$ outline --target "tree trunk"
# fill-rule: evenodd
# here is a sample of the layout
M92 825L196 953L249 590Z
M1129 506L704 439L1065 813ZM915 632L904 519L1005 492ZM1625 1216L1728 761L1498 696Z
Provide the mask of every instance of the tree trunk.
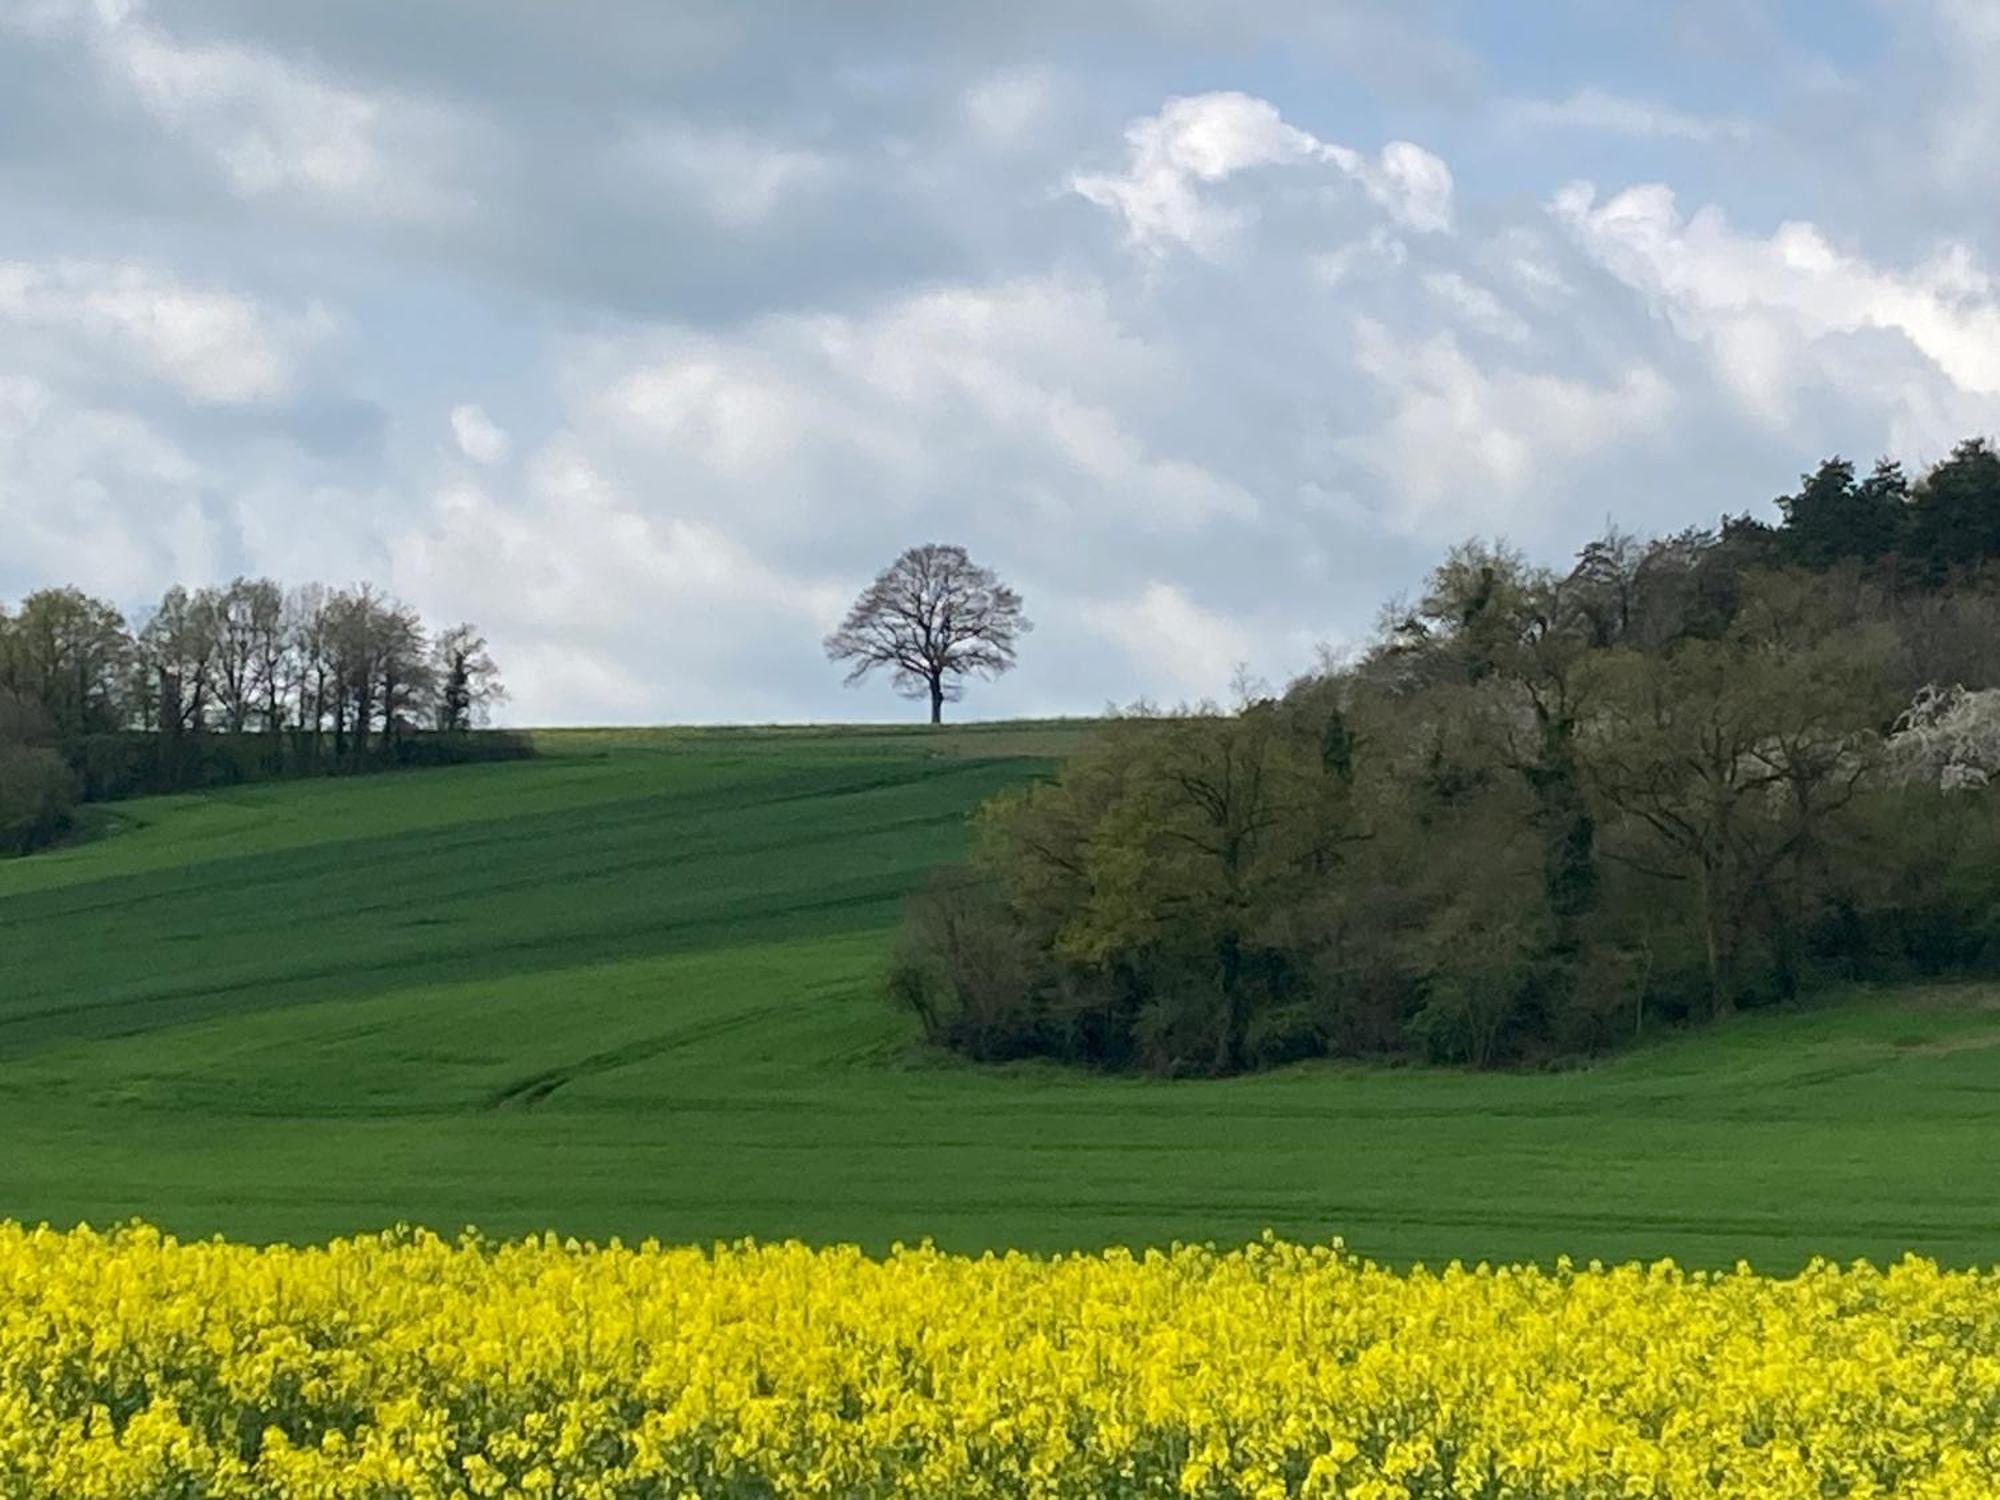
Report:
M1234 1073L1240 1065L1247 1022L1241 991L1241 943L1237 933L1230 931L1223 934L1219 945L1217 981L1222 1001L1213 1071L1219 1074Z
M944 700L942 677L932 677L930 684L930 723L935 726L942 723L942 708Z
M1718 1018L1731 1013L1734 1009L1733 952L1734 947L1732 925L1717 899L1714 872L1704 866L1701 874L1700 889L1706 957L1711 993L1711 1015Z
M1787 1001L1796 999L1800 990L1803 967L1802 918L1795 913L1794 888L1790 883L1773 893L1768 888L1778 880L1778 872L1774 870L1767 880L1766 910L1770 921L1770 940L1773 977L1778 996Z
M157 715L161 747L160 775L165 788L179 790L181 783L183 710L181 699L179 678L164 668L158 670L159 706Z

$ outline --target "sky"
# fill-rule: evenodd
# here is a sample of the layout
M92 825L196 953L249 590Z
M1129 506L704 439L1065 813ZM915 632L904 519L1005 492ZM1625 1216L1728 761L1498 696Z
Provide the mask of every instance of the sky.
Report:
M1107 704L1223 697L1239 667L1275 684L1360 641L1452 542L1480 535L1558 564L1609 522L1650 533L1759 512L1825 455L1931 463L2000 414L2000 0L1014 0L1009 5L745 0L344 0L0 0L0 601L64 583L113 599L137 624L166 587L252 575L386 586L440 623L470 618L490 636L520 724L909 718L887 683L845 689L819 643L872 575L909 544L956 541L1018 588L1034 625L1012 675L968 689L965 716L1094 713Z

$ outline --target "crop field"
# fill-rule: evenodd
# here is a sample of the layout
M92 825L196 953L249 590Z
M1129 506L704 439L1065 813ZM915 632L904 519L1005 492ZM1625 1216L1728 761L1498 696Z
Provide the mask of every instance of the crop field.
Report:
M1808 1010L1755 1016L1563 1073L1491 1074L1318 1065L1228 1082L1166 1083L1073 1076L1035 1065L983 1071L927 1054L879 991L900 895L964 842L967 813L989 792L1046 771L1079 731L1057 723L946 730L596 731L547 735L540 761L284 785L114 805L93 838L0 870L0 1219L101 1224L141 1216L179 1234L304 1242L398 1224L698 1243L737 1237L1037 1251L1330 1235L1382 1260L1634 1258L1791 1271L1811 1256L1891 1258L1915 1250L1956 1266L2000 1260L1991 1121L2000 1091L2000 991L1972 987L1846 995Z
M1792 1279L1653 1266L1386 1270L1324 1247L1261 1241L1234 1251L962 1258L922 1247L871 1260L849 1248L584 1246L549 1238L500 1245L399 1234L263 1252L227 1242L174 1243L145 1228L62 1235L0 1226L0 1493L9 1499L464 1500L472 1496L746 1500L793 1496L1102 1500L1173 1495L1195 1500L1633 1500L1722 1495L1777 1500L1886 1495L1983 1500L2000 1484L2000 1414L1993 1399L2000 1277L1909 1260L1887 1268L1816 1265Z

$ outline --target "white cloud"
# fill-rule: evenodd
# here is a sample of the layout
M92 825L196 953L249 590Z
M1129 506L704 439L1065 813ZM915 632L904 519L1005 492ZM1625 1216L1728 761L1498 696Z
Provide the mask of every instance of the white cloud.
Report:
M332 318L317 307L301 315L278 314L234 293L184 284L160 269L137 264L78 261L0 261L0 322L13 326L19 336L41 339L37 364L71 363L80 355L112 362L164 381L195 401L208 404L242 404L276 400L293 390L302 358L331 330Z
M1048 115L1057 89L1050 71L1044 68L1007 68L985 75L965 92L962 106L966 120L988 145L997 148L1012 147L1034 133Z
M1121 173L1079 173L1070 178L1073 191L1123 217L1131 243L1156 252L1176 243L1205 256L1219 253L1254 215L1250 209L1212 202L1201 189L1255 168L1330 163L1356 182L1402 226L1421 233L1447 229L1451 223L1452 178L1442 160L1410 142L1390 142L1373 161L1350 147L1327 143L1285 121L1268 101L1234 91L1171 98L1157 114L1133 121L1126 129L1127 165Z
M475 463L486 465L501 463L507 458L511 449L511 441L507 432L496 424L478 404L461 404L451 410L449 420L454 442L463 456Z
M1524 319L1507 306L1488 288L1455 271L1435 271L1424 275L1423 283L1427 291L1454 314L1455 318L1474 331L1511 342L1524 342L1530 338L1530 328Z
M492 636L503 658L509 692L508 721L536 725L630 724L646 721L659 713L661 682L638 671L623 643L608 639L595 646L570 644L539 636L531 626L528 630ZM702 704L683 701L674 714L679 722L704 718ZM722 717L711 708L706 717Z
M1172 689L1195 699L1222 696L1237 668L1261 654L1256 638L1243 626L1225 616L1201 607L1176 583L1152 579L1130 597L1087 605L1085 620L1128 653L1143 680L1169 683Z
M1325 286L1336 286L1366 272L1394 272L1404 266L1408 259L1408 245L1384 226L1378 224L1366 237L1341 246L1337 249L1312 255L1310 261L1313 273Z
M162 577L201 577L213 572L215 529L202 504L213 477L169 438L130 413L73 404L35 378L0 374L0 533L6 536L4 564L40 584L71 581L118 598L144 598L163 587ZM132 505L133 496L144 496L144 506Z
M1310 160L1317 155L1319 143L1308 133L1285 124L1271 104L1236 92L1170 99L1157 115L1134 121L1125 131L1129 160L1122 174L1078 174L1071 179L1072 189L1093 203L1121 214L1133 244L1157 251L1174 241L1199 253L1214 253L1243 224L1244 213L1204 201L1199 188L1253 167Z
M1631 366L1610 386L1541 372L1486 368L1469 357L1450 333L1410 342L1370 318L1355 324L1356 365L1389 393L1392 413L1384 427L1342 439L1340 447L1390 479L1393 511L1382 520L1396 530L1446 540L1474 532L1539 530L1553 518L1543 487L1558 485L1580 460L1663 428L1675 405L1674 390L1658 372L1642 364Z
M1548 311L1559 307L1574 295L1576 289L1555 262L1554 253L1557 248L1542 227L1516 224L1501 229L1490 246L1498 270L1502 271L1517 293L1538 309Z
M1216 519L1252 517L1258 502L1244 489L1134 429L1119 410L1135 389L1175 375L1172 351L1142 346L1114 321L1099 290L1057 279L935 289L893 301L865 316L773 316L729 339L680 329L599 353L600 368L579 374L588 429L681 475L686 504L782 526L837 500L843 486L862 486L844 502L907 515L944 502L961 486L1012 482L1001 498L1010 515L1074 523L1084 517L1136 519L1150 528L1190 529Z
M529 722L632 721L665 691L676 696L676 717L711 718L746 712L758 697L758 671L745 660L812 647L845 599L819 578L777 570L715 524L668 514L599 471L569 438L561 438L535 456L517 493L499 494L460 481L439 488L426 512L390 540L390 584L440 618L477 617L507 665L516 718Z
M1592 86L1580 90L1561 100L1530 99L1516 101L1506 108L1512 118L1527 125L1572 128L1642 138L1671 139L1699 143L1746 140L1754 131L1749 122L1738 118L1697 115L1654 102L1627 97Z
M792 387L784 372L764 369L756 353L703 344L691 337L685 350L634 365L598 398L617 422L639 442L676 452L717 475L747 480L779 469L813 420L810 395Z
M1791 422L1803 387L1840 380L1834 339L1873 332L1899 335L1929 366L1895 376L1881 370L1865 393L1912 410L1932 399L1907 383L1941 380L1959 393L1982 398L2000 397L2000 293L1968 247L1950 244L1928 261L1908 269L1887 268L1835 247L1813 223L1786 222L1766 238L1738 231L1712 206L1683 219L1670 189L1658 184L1632 188L1600 203L1589 184L1573 184L1556 195L1551 211L1587 253L1619 280L1643 294L1680 336L1706 347L1722 380L1748 408L1775 425Z
M1324 153L1364 187L1368 194L1400 224L1421 234L1449 230L1453 220L1453 177L1444 161L1419 145L1405 141L1393 141L1384 146L1374 162L1352 149L1338 146L1324 146Z

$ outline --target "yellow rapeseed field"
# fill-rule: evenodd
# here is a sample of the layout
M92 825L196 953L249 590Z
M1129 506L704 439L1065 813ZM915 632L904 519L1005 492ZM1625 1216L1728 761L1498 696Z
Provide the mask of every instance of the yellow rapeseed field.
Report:
M1788 1279L1650 1267L1385 1271L1330 1248L1265 1241L1238 1251L966 1258L922 1248L873 1259L853 1250L747 1244L715 1249L451 1241L408 1232L302 1249L177 1242L149 1228L62 1232L0 1225L0 1495L28 1500L158 1497L1210 1496L1523 1497L2000 1495L2000 1274L1947 1272L1915 1259L1884 1269L1816 1265Z

